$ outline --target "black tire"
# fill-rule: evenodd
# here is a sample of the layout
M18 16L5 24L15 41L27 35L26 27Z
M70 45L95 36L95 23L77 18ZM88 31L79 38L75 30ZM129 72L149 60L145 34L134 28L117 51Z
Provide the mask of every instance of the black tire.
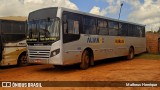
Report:
M127 58L128 60L132 60L134 57L134 49L131 47L129 50L129 52Z
M17 64L19 66L24 66L28 65L28 62L26 52L24 52L19 56Z
M80 68L84 70L89 68L90 61L91 57L91 55L90 55L88 50L85 50L82 55L81 60Z
M62 66L60 65L53 65L53 68L62 68Z

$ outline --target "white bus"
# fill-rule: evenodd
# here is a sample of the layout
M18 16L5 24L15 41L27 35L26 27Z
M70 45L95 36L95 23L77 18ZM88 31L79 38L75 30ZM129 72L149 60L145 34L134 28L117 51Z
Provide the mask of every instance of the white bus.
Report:
M29 14L28 21L27 43L28 57L30 63L52 64L55 65L68 65L73 64L80 63L80 69L87 69L90 65L94 65L94 61L103 59L116 57L125 56L129 59L133 59L135 54L138 54L146 51L145 27L144 25L109 18L92 14L82 12L65 8L59 7L53 7L49 8L46 8L34 11Z
M27 25L26 21L9 20L1 19L0 22L0 66L17 65L22 66L20 65L25 65L27 64L26 51L26 29Z

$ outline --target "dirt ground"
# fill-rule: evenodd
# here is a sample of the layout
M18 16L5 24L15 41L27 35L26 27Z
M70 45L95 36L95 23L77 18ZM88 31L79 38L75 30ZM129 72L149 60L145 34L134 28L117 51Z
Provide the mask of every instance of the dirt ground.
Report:
M53 65L31 65L23 67L9 66L11 67L0 67L0 81L160 81L160 60L152 60L138 59L128 60L124 60L120 58L116 58L112 59L108 59L100 61L95 62L95 66L88 68L90 69L84 70L80 70L78 66L79 65L74 65L57 68L54 68ZM77 89L80 90L88 89L97 90L105 89L109 90L112 89L117 90L114 88L107 88L109 87L101 88L99 87L98 89L90 87L82 88L83 87ZM75 90L75 88L63 88L60 90L71 90L69 89ZM133 90L135 89L129 87L128 89ZM145 88L150 90L152 88ZM157 89L159 88L155 88L153 89ZM5 89L2 90L6 90L6 87ZM118 88L121 89L121 88L122 87Z

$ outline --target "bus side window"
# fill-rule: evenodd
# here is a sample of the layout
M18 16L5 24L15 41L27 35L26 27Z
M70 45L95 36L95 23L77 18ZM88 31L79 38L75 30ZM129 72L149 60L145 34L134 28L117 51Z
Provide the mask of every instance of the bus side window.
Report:
M142 37L145 37L145 27L142 27Z
M79 34L79 22L78 21L74 21L74 34Z
M98 27L97 27L99 35L108 35L109 32L108 31L107 25L108 27L107 21L99 19L98 22Z
M67 34L68 33L67 26L67 16L65 15L63 15L63 26L64 34Z
M133 29L133 25L129 24L128 25L128 36L134 37L133 36L135 35L135 31Z
M83 33L86 34L94 34L92 35L97 34L96 25L96 19L92 17L86 16L84 16L83 27Z
M137 25L137 30L136 30L138 34L137 37L142 37L142 27L138 26Z
M118 23L116 22L110 21L108 22L109 28L109 35L113 36L117 36L118 34Z
M68 22L68 34L79 34L79 22L78 21L74 21L74 20L69 19L67 20Z
M64 34L65 34L69 33L67 31L67 23L65 23L63 24L64 30Z
M128 36L128 24L124 23L119 23L119 36Z
M122 23L119 23L119 26L118 35L121 36L123 35L122 30Z

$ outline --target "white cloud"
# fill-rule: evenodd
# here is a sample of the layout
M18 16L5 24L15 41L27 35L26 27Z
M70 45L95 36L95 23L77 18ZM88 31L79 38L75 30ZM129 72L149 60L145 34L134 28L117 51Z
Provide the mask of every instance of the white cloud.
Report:
M144 0L144 3L140 2L140 0L102 0L100 1L104 1L108 3L108 6L104 8L102 8L95 6L91 9L90 13L92 13L105 16L109 14L114 14L118 15L118 14L120 7L121 2L125 3L123 4L126 5L130 5L130 7L129 7L131 11L131 13L129 13L128 18L129 21L142 24L146 25L146 30L150 30L152 29L156 31L160 26L160 0Z
M119 1L121 0L103 0L108 3L108 5L105 9L104 7L101 11L100 7L95 6L90 10L90 14L91 13L104 16L107 14L116 14L119 10L121 6L121 2L125 0Z
M0 7L0 13L1 11L0 15L1 17L4 16L28 16L28 13L34 10L47 7L55 7L57 6L69 8L73 9L78 10L78 6L77 8L76 4L73 3L69 0L1 0Z
M139 6L135 7L133 11L133 12L130 13L128 17L129 20L134 22L141 23L147 25L147 30L151 30L152 29L156 31L160 26L160 0L154 1L156 0L144 0L144 3Z
M90 13L100 15L105 16L106 14L106 10L105 9L101 10L100 11L100 7L94 6L90 11Z
M94 6L90 11L90 13L100 15L100 7Z
M122 1L118 0L107 0L105 1L109 3L109 6L105 9L109 12L107 13L113 14L117 13L119 11L120 7Z
M139 0L125 0L123 1L133 6L133 8L137 8L141 6L141 4Z
M78 6L77 8L76 4L73 3L69 0L51 0L54 2L52 4L55 6L65 7L68 8L78 10ZM43 0L45 1L47 0Z

